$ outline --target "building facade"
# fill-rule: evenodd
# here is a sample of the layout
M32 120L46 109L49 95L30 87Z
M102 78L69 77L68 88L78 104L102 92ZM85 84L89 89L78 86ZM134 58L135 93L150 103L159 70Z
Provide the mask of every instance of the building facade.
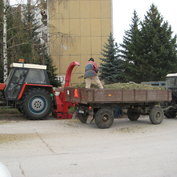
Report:
M51 0L47 1L48 15L48 21L49 53L53 60L54 64L58 69L57 73L60 78L63 79L67 68L69 64L73 61L77 61L80 63L80 67L75 68L72 75L72 84L76 83L80 83L84 81L83 75L85 65L90 57L93 57L99 65L102 50L104 45L107 40L109 35L112 30L112 0Z

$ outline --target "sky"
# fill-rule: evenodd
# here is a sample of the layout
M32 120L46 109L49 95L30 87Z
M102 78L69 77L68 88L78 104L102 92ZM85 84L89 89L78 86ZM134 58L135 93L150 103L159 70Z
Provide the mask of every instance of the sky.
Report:
M113 0L113 29L114 37L117 43L121 43L125 34L125 31L130 29L130 24L132 24L133 11L136 10L137 13L140 19L140 20L144 20L144 15L146 15L149 10L152 3L156 6L158 10L162 17L163 17L164 21L168 21L169 25L171 25L173 33L176 34L177 34L177 14L176 10L177 6L177 0Z
M148 10L149 12L150 6L152 3L156 6L157 6L159 12L162 16L164 19L164 21L168 21L169 25L171 25L173 33L177 35L177 15L176 11L177 5L177 0L112 0L113 2L113 31L115 40L118 44L122 42L125 31L130 29L130 26L133 15L133 12L135 9L141 21L142 20L144 19L144 14L145 16ZM11 5L12 4L17 3L25 1L26 0L10 0Z

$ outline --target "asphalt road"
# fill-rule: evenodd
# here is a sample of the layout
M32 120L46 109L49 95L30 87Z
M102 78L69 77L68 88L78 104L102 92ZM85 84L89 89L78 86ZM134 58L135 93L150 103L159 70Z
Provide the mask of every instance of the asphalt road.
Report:
M0 161L4 163L7 166L13 177L177 177L177 119L166 119L159 125L152 125L147 117L145 117L136 122L131 122L127 119L120 119L116 120L111 128L102 130L97 128L94 123L90 124L81 124L77 119L67 120L60 120L50 119L43 121L32 121L26 120L19 115L0 115Z

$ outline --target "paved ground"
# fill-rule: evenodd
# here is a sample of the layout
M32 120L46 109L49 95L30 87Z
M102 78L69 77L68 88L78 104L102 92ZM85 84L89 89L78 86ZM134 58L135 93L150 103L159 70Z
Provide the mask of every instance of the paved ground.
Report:
M150 124L149 119L146 117L136 122L131 122L127 119L116 120L112 127L104 130L96 128L95 124L82 124L77 120L59 120L51 119L44 121L29 121L18 115L14 116L2 115L0 117L0 161L6 165L12 174L13 177L177 177L177 120L173 119L169 120L165 119L161 125L154 125Z

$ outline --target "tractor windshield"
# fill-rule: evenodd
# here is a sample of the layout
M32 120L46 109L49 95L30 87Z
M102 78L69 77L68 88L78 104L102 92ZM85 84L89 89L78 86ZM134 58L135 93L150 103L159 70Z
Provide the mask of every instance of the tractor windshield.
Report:
M26 83L31 84L49 84L48 78L44 70L38 69L30 69L28 72L28 74L25 80Z

